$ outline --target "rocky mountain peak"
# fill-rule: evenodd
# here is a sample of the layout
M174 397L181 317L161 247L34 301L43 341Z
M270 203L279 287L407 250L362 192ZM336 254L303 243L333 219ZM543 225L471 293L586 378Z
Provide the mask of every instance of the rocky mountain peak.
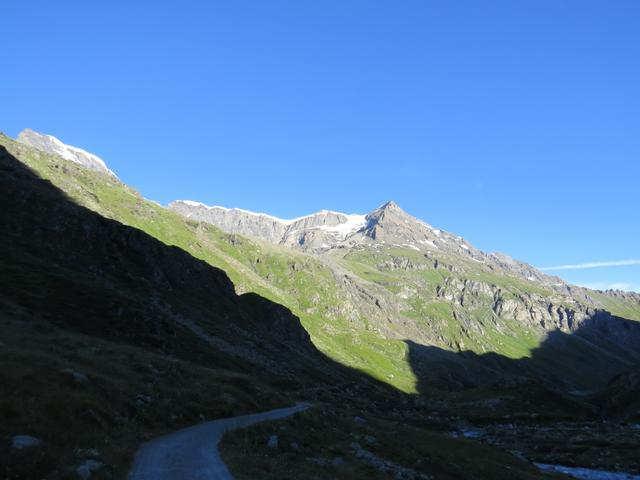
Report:
M392 200L389 200L379 207L380 210L401 210L401 209L397 203Z
M417 222L418 220L410 215L400 208L398 204L393 201L388 201L376 209L369 213L366 217L370 220L374 220L379 221L385 218L390 219L394 218L404 220Z
M89 169L105 173L117 179L117 177L114 172L110 170L101 158L80 148L65 144L57 138L51 135L43 134L28 128L21 131L16 140L19 142L47 153L57 155L65 159L84 166Z

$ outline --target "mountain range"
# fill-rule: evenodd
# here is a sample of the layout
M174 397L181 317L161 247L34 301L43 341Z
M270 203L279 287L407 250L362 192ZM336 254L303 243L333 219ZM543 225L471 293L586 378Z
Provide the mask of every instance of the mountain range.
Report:
M389 201L365 215L324 211L287 221L262 213L179 200L163 208L120 181L99 157L27 129L14 140L1 135L3 196L2 222L3 236L2 302L7 333L27 346L5 348L5 363L16 370L0 372L17 393L0 406L13 417L2 429L9 436L33 414L45 425L57 424L47 416L66 394L81 417L73 431L97 424L102 435L123 440L120 448L130 447L142 431L158 433L181 424L298 398L329 404L332 415L352 425L355 412L369 412L369 426L351 426L379 439L368 447L378 455L395 451L392 446L374 446L385 442L384 429L399 429L412 439L418 424L430 432L462 428L460 421L490 424L509 419L530 424L533 418L588 423L595 417L630 423L639 417L637 367L640 362L640 295L618 291L597 291L571 285L504 254L483 252L461 237L429 225ZM29 470L19 451L0 458L21 466L3 471L24 478L54 469L62 479L78 448L93 447L97 439L85 430L81 447L61 441ZM472 457L481 459L474 478L543 478L531 465L461 441ZM307 426L319 429L318 447L327 456L346 448L354 465L362 461L347 434L340 449L335 445L343 431L330 434L317 412L309 414ZM632 432L623 446L607 434L611 447L597 466L636 465L627 453L637 447ZM394 458L437 478L468 478L443 461L429 468L396 452ZM515 427L528 458L549 463L568 460L540 449L523 428ZM445 459L459 444L436 436L420 454ZM121 474L128 457L118 448L109 446L101 463L112 465L112 474ZM41 408L24 378L33 378L51 391ZM90 385L78 385L59 372L89 370ZM290 452L287 467L304 470L308 457ZM330 462L319 466L325 478L340 478L340 469ZM198 386L217 398L217 406L207 406ZM32 428L52 444L56 433ZM230 440L229 459L238 451L237 438ZM495 449L502 439L496 434L485 441ZM305 423L288 427L300 436ZM190 381L176 383L176 369ZM107 391L123 392L107 403ZM66 377L62 390L55 378ZM58 346L41 352L46 344Z

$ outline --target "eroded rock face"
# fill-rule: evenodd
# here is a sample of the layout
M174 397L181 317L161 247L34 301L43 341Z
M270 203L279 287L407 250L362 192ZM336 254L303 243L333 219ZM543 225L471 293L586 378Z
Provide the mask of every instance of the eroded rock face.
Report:
M463 238L432 226L408 214L392 201L386 203L366 215L347 214L325 210L287 221L270 215L240 209L206 205L188 200L179 200L170 203L168 207L187 218L212 224L226 232L247 236L316 254L320 254L336 249L348 250L365 246L376 248L390 247L414 250L432 260L435 268L444 268L451 272L458 273L464 269L454 261L443 261L443 257L481 263L486 269L498 273L508 272L530 282L538 283L554 290L568 293L568 286L559 278L546 275L529 265L515 260L501 253L488 254L477 249ZM398 258L380 265L380 269L397 270L416 270L426 269L423 263Z
M306 249L316 249L320 250L330 248L365 227L365 215L351 215L325 210L310 215L289 220L282 219L265 214L252 212L240 209L215 206L209 206L196 202L184 200L178 200L169 204L169 208L183 215L188 218L209 223L214 225L226 232L239 234L261 239L271 243Z

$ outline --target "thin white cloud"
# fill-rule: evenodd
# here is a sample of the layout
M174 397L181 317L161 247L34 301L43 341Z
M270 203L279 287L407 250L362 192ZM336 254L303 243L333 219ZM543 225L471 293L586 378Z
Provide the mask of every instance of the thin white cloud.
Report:
M620 290L630 292L640 292L640 285L635 285L628 283L623 282L613 283L598 282L596 283L580 283L577 285L584 287L594 290Z
M545 271L550 270L561 270L584 269L594 268L609 267L623 266L640 265L640 260L628 259L630 260L611 261L589 262L577 264L572 264L555 266L545 267L539 269Z

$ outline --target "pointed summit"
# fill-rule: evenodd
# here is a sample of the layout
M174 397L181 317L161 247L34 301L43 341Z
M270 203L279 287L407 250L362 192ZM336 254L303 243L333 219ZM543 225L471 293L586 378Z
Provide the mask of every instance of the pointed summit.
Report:
M396 202L392 200L390 200L378 207L378 210L398 210L402 211L402 210Z
M404 210L400 208L398 204L391 200L383 204L375 210L368 214L367 217L370 221L373 220L380 222L383 218L387 219L394 218L402 222L406 221L409 222L417 222L418 220L405 212Z

